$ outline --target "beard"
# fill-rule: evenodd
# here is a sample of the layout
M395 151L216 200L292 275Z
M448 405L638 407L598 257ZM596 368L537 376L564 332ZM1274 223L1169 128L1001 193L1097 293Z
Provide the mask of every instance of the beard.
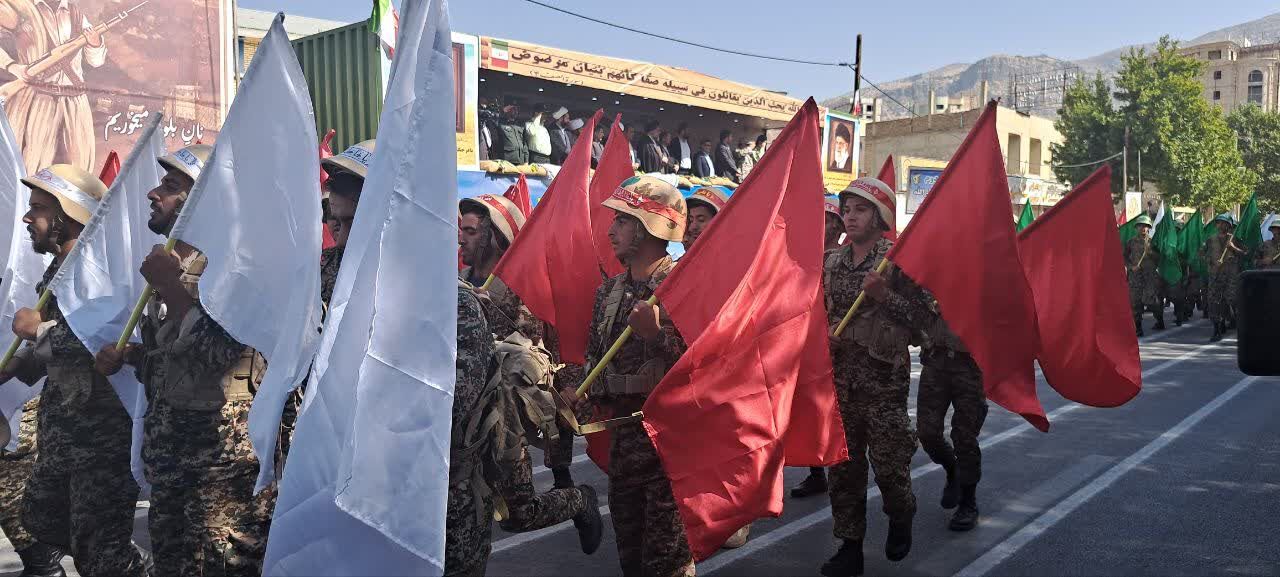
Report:
M152 216L148 221L148 227L153 233L164 236L168 236L171 232L173 226L185 203L184 201L178 204L171 213L162 213Z
M52 220L47 231L43 235L35 236L35 230L29 226L28 230L32 235L32 245L35 252L39 254L57 254L61 247L61 245L70 239L69 230L64 217L57 217Z
M624 244L618 244L614 249L615 256L622 264L626 265L630 259L639 253L641 242L641 235L637 234L632 237L628 243Z
M463 264L469 267L474 267L484 262L486 262L494 249L494 245L491 232L480 236L467 246L463 247L462 254Z

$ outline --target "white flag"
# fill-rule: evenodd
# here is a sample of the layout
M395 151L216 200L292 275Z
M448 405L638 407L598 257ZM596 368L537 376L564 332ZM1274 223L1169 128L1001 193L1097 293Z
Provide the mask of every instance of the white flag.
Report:
M1269 241L1274 237L1270 231L1272 224L1277 220L1277 216L1274 212L1265 218L1263 223L1261 232L1263 241Z
M450 436L457 338L456 179L452 50L444 0L405 0L400 40L378 134L378 149L364 187L331 302L323 338L280 488L263 575L439 575L443 572Z
M149 122L96 211L79 236L74 257L69 255L50 285L67 325L93 355L106 344L114 344L126 325L138 294L142 292L145 282L139 271L140 265L155 244L163 244L164 238L148 230L149 206L148 193L159 184L164 173L157 160L167 154L163 131L157 129L162 118L158 115ZM130 369L111 375L109 380L133 420L131 466L135 479L146 488L141 452L142 446L143 420L147 406L145 391Z
M209 262L199 281L200 299L205 312L236 340L258 350L269 364L250 411L249 434L260 465L256 492L275 482L274 463L281 413L288 396L305 377L319 341L321 303L319 294L322 215L316 177L319 171L315 122L308 88L279 13L259 47L243 79L209 159L191 193L183 212L190 215L185 227L171 234L204 252Z
M13 318L18 309L35 305L38 298L35 289L52 260L52 255L41 255L34 252L30 236L22 219L28 208L31 190L19 181L25 174L25 166L3 104L0 101L0 336L5 348L13 337L11 330ZM31 387L17 380L0 385L0 412L9 422L12 439L6 449L16 449L21 406L40 393L44 380Z

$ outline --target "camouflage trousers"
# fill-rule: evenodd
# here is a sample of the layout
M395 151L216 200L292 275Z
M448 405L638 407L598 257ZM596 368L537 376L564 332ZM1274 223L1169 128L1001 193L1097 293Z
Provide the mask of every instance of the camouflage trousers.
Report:
M865 537L868 466L869 460L883 497L883 510L892 520L912 518L917 508L911 486L910 463L916 448L916 440L907 411L907 399L909 392L909 363L896 368L863 354L859 356L853 374L836 374L835 387L849 451L850 460L830 468L829 487L835 537L846 540L860 541Z
M552 526L571 519L584 510L585 501L579 488L558 488L539 495L533 483L532 466L527 449L521 449L518 461L504 465L500 471L496 471L496 490L506 504L508 517L499 524L507 532L525 532Z
M37 417L39 397L24 405L19 427L18 446L14 452L4 452L0 457L0 528L11 543L15 551L21 551L35 544L35 539L22 523L22 507L23 495L37 457Z
M202 503L209 494L227 488L212 486L183 486L181 475L165 476L151 477L152 496L149 514L149 529L155 562L155 575L231 576L258 577L261 573L270 521L249 520L242 524L227 524L209 520ZM252 495L252 478L248 484L241 484L246 490L237 492L238 498L248 501L262 499L274 501L275 487L266 489L256 497Z
M923 364L917 399L917 427L920 444L933 462L955 472L956 482L961 486L977 485L981 477L981 453L978 438L988 410L980 369L969 353L957 352L949 357L947 351L926 349L922 355ZM949 408L954 408L951 421L950 444L944 435L945 419Z
M1206 291L1206 311L1210 319L1215 322L1222 321L1233 321L1237 295L1237 273L1233 270L1212 273Z
M609 472L609 504L623 575L627 577L658 577L691 576L695 573L692 556L669 480L652 443L641 424L636 423L613 428Z
M451 476L448 492L448 502L446 514L445 560L443 576L448 577L482 577L486 574L487 563L492 547L492 523L494 507L492 498L487 495L482 496L472 484L481 481L470 474L464 474L455 479ZM467 470L456 463L451 463L451 470ZM482 465L472 464L476 468Z
M142 576L144 572L141 557L132 542L136 504L140 489L130 472L128 454L116 464L77 470L61 470L43 464L37 460L24 494L22 522L37 541L63 550L73 557L76 570L84 576Z

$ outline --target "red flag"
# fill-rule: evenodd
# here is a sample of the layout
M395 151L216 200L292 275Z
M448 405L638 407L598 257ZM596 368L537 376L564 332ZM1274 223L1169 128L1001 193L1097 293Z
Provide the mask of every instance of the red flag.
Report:
M896 172L893 155L889 155L876 178L888 185L896 194L898 189L896 183ZM885 232L883 236L890 240L896 241L898 235L895 221L895 223L890 223L891 230Z
M822 195L812 193L822 187L816 103L809 98L707 230L658 289L656 295L690 347L650 395L644 407L644 424L668 473L692 551L700 561L716 551L733 532L760 516L782 514L784 465L830 465L847 457L847 449L836 407L821 281L825 215Z
M99 180L108 187L110 187L121 170L121 163L118 155L113 149L109 154L100 173Z
M612 277L624 272L624 268L614 254L608 236L608 232L614 218L614 212L601 204L611 196L614 191L623 181L635 175L631 162L631 146L622 130L621 114L617 114L590 185L592 235L598 260L606 276ZM581 132L586 135L591 133Z
M336 134L336 130L330 129L321 141L319 148L319 156L321 160L334 155L331 148L331 143ZM329 177L328 173L324 169L321 164L320 173L320 184L322 188L327 181Z
M1090 406L1107 407L1120 406L1141 392L1141 371L1138 342L1133 327L1122 250L1117 228L1111 224L1111 169L1106 164L1018 235L1019 252L1035 301L1041 344L1039 363L1048 383L1067 399Z
M525 218L528 219L532 210L530 195L527 182L525 175L521 172L516 183L510 186L503 196L513 202L519 209Z
M591 235L588 189L590 165L591 139L583 138L576 142L558 173L540 200L539 210L530 217L519 235L496 266L493 273L518 295L534 316L554 326L560 338L560 355L565 362L585 365L585 353L595 291L601 282ZM603 111L598 111L582 130L590 135Z
M1010 215L1010 198L1004 162L996 132L996 103L989 104L887 256L896 266L934 295L950 328L961 338L982 370L987 396L1001 406L1024 417L1041 431L1048 430L1048 422L1037 397L1033 362L1039 349L1034 298L1019 260L1014 225Z

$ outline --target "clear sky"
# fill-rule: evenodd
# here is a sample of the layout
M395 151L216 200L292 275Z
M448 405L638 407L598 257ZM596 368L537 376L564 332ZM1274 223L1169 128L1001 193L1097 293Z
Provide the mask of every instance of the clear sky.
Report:
M1153 41L1165 33L1185 40L1216 29L1280 12L1280 5L1273 0L1073 0L1069 2L1034 0L937 1L829 0L800 1L720 0L543 0L565 9L637 28L716 46L809 60L853 61L855 33L864 34L864 76L876 82L888 81L958 62L971 62L990 54L1046 55L1069 59L1084 58L1125 45ZM722 54L651 38L581 20L520 0L457 0L451 3L451 26L459 32L523 40L562 48L685 67L720 77L804 97L826 98L852 89L852 72L842 69L778 63ZM240 6L350 22L368 18L373 0L239 0Z

